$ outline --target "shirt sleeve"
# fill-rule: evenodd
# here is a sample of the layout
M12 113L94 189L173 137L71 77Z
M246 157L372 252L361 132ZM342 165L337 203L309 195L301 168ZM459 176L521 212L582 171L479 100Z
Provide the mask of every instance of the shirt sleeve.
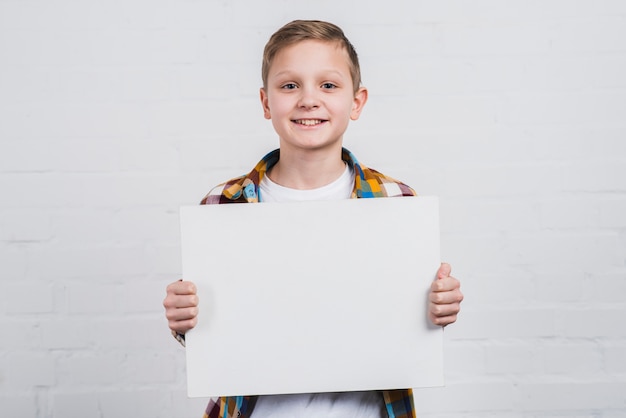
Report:
M184 347L186 346L185 341L185 335L172 330L171 332L174 338Z

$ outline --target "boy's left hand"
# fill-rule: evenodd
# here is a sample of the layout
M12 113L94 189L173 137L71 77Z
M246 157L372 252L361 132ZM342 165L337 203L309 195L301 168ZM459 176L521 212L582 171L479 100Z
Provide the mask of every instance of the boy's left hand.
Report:
M456 321L460 308L460 304L463 299L463 295L460 290L460 282L455 278L450 276L451 272L451 266L446 263L442 263L437 273L437 277L431 286L429 297L429 308L428 317L433 324L441 326L445 326Z

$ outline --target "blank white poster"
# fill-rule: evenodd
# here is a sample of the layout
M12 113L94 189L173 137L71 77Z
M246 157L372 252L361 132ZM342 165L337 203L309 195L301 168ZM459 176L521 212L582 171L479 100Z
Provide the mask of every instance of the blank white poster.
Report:
M355 199L338 201L187 206L181 208L183 278L196 284L200 301L198 325L186 335L188 395L192 397L355 391L443 386L443 341L441 329L430 324L427 318L427 296L440 264L438 199L434 197L405 197L399 198Z

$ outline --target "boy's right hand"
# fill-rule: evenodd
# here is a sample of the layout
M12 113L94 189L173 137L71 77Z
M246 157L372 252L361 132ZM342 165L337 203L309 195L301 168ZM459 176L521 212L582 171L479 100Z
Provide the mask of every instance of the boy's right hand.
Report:
M166 290L167 294L163 302L165 310L166 317L168 321L169 328L179 334L184 334L191 329L197 324L198 307L198 298L196 294L196 287L193 282L180 280L168 285Z

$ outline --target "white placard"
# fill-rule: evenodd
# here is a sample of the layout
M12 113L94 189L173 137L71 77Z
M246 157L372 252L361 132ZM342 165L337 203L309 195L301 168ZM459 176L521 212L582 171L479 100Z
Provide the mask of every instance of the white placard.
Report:
M181 208L181 222L183 277L196 283L200 302L198 325L186 335L188 395L192 397L327 392L427 387L443 385L443 353L441 329L430 324L427 318L427 296L440 264L438 201L437 197L405 197L399 198L355 199L336 201L186 206Z

